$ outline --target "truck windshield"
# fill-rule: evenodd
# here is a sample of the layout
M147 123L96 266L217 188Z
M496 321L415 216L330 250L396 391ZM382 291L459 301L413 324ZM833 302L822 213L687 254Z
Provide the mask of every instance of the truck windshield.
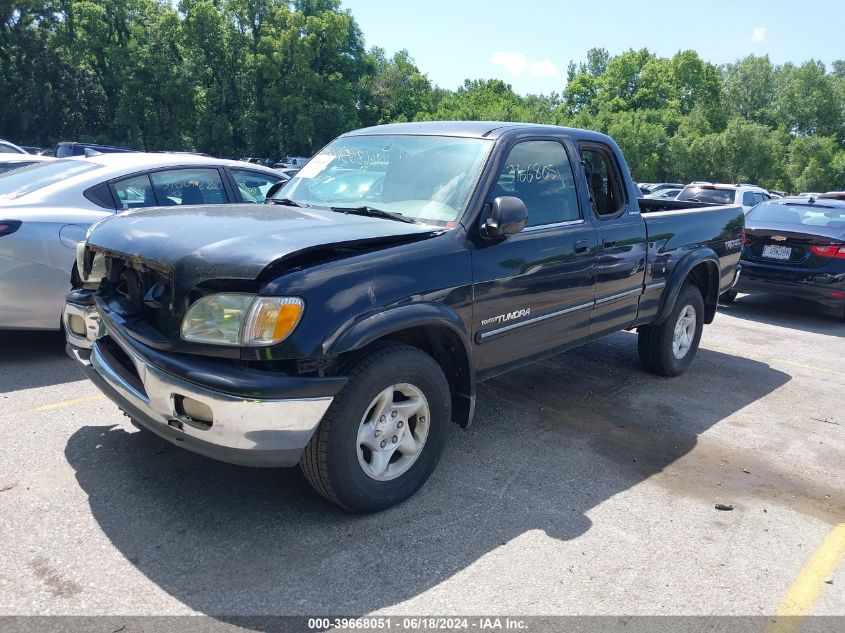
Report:
M311 206L341 208L372 207L406 216L423 223L447 226L458 218L466 206L492 145L489 139L404 135L346 136L335 140L307 163L274 197Z
M68 159L40 162L0 175L0 199L15 199L76 175L102 167L98 164L84 161Z

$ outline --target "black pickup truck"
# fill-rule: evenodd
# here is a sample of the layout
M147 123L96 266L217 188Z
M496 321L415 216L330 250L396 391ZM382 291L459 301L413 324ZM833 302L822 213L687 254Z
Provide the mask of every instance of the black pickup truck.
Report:
M638 191L617 145L607 136L590 131L519 123L434 122L380 126L351 132L332 141L263 205L202 206L129 211L94 225L78 258L79 282L68 298L65 314L68 350L98 387L138 425L207 457L250 466L300 466L317 492L350 511L375 511L408 498L425 482L437 463L450 419L465 427L473 418L477 382L619 330L638 328L640 360L649 371L670 376L684 372L695 356L704 324L713 321L719 295L735 284L743 227L742 207L638 200Z

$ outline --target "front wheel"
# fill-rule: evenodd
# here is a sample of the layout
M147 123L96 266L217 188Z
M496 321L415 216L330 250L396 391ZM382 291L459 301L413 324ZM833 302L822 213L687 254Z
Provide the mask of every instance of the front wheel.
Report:
M406 345L391 342L378 345L356 361L349 371L349 381L337 395L303 454L300 464L305 477L317 492L343 508L357 512L371 512L381 510L400 502L414 494L425 482L435 467L442 451L446 425L451 418L451 399L449 385L439 365L429 356L420 350Z
M681 289L670 316L661 323L643 326L638 329L638 349L641 362L648 371L665 376L675 376L681 374L691 363L698 349L703 328L704 304L700 290L696 286L686 285Z

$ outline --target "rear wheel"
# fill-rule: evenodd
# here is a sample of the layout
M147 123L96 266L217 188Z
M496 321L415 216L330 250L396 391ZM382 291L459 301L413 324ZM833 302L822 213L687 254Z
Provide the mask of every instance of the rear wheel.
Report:
M446 424L451 419L451 397L448 383L439 365L428 354L409 346L391 342L379 345L357 359L349 372L349 381L337 395L303 454L300 465L306 478L318 493L344 508L356 512L378 511L400 502L412 495L424 484L436 465L442 450Z
M704 304L700 291L696 286L686 285L681 289L670 316L661 323L643 326L638 329L638 349L641 362L648 371L666 376L675 376L681 374L691 363L698 349L703 328Z

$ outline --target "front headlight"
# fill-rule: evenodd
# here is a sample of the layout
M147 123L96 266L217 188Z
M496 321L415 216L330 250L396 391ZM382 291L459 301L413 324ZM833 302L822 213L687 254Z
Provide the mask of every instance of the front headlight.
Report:
M235 346L261 346L275 344L285 339L296 327L304 309L304 300L294 297L259 297L255 295L235 293L222 293L205 296L192 304L181 324L181 337L186 341Z
M84 267L85 251L87 243L85 240L76 244L76 260L78 273L81 279L84 284L99 284L106 274L105 263L105 256L100 252L96 252L93 258L90 272L86 275L84 271Z

